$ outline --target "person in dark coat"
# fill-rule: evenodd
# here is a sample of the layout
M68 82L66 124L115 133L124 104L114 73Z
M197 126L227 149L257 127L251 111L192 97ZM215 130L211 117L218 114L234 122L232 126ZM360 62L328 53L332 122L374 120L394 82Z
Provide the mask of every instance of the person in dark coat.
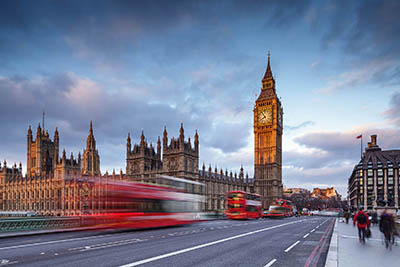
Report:
M348 224L350 216L350 212L348 211L347 210L344 214L345 220L346 220L346 224Z
M385 238L385 243L387 249L390 246L394 243L394 237L395 227L394 216L393 218L392 214L388 213L387 209L386 208L380 217L379 227L381 232L384 234Z
M354 226L357 221L358 235L359 233L359 239L361 243L365 243L366 231L367 227L370 227L370 222L368 214L364 212L362 208L360 208L359 212L355 215L353 220L353 224Z

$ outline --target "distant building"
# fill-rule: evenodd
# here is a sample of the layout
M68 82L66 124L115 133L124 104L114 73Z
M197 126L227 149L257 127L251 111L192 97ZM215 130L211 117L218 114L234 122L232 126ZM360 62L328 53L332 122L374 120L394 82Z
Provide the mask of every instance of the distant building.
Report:
M314 198L318 198L324 200L332 199L339 200L340 200L340 196L334 188L335 187L331 187L331 188L322 189L318 188L314 188L311 195Z
M293 195L294 194L311 194L311 193L308 189L302 188L284 188L284 189L283 193L284 197L289 197Z
M400 156L400 150L387 150L383 151L377 144L377 136L372 134L371 139L359 163L354 168L348 182L348 197L350 206L354 208L362 207L365 209L372 210L378 207L386 205L390 207L399 208L399 178Z

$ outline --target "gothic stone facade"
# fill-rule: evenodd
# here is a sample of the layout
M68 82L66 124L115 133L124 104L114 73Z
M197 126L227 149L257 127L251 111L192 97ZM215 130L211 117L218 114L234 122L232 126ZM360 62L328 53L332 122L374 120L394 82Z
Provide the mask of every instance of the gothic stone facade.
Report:
M193 180L204 184L204 187L195 187L194 193L203 194L207 198L202 209L206 211L213 211L225 209L225 196L227 191L238 190L248 191L253 189L252 181L248 177L244 180L243 169L242 167L239 177L231 172L229 177L227 171L223 172L221 168L220 173L216 168L213 173L210 165L208 173L203 165L203 170L199 170L199 137L197 131L194 136L194 142L192 146L190 137L185 141L183 125L181 124L178 138L172 137L169 143L167 129L164 128L162 143L159 137L155 149L152 143L148 144L142 131L139 144L135 144L132 149L131 139L129 133L127 138L126 171L127 179L145 182L153 182L152 178L158 175L165 175L178 177Z
M266 71L263 79L261 91L257 99L253 110L254 114L254 133L255 141L254 154L255 152L254 176L256 192L262 196L264 208L268 208L275 200L282 197L282 144L283 122L283 109L280 101L276 93L275 84L270 65L270 57L268 54L268 62Z
M6 162L0 168L0 210L7 211L35 211L41 215L76 215L84 213L88 211L95 213L101 212L105 204L95 200L100 194L100 187L95 185L89 181L87 174L100 174L100 163L96 148L91 124L84 156L83 165L80 152L76 160L72 153L68 159L64 150L59 158L59 135L57 127L52 141L47 131L42 130L39 123L36 134L36 139L33 139L31 127L29 126L27 137L27 174L25 178L22 174L22 164L17 168L15 164L12 168L8 168Z

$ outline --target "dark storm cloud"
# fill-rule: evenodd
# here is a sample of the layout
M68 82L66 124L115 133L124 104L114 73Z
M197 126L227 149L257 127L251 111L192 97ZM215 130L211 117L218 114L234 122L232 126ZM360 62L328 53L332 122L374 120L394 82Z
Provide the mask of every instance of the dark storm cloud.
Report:
M370 82L389 84L399 84L400 66L400 20L397 18L400 13L400 2L395 0L389 1L368 0L366 1L329 1L315 8L310 20L313 28L315 31L322 34L322 46L326 49L341 47L345 54L340 66L343 71L365 69L362 75L363 80L357 79L356 83L359 84ZM347 87L341 86L343 88L351 87L355 83L354 79L350 79Z
M304 14L309 4L307 1L253 1L251 5L240 1L63 1L2 1L0 11L0 24L4 34L0 34L0 56L9 59L10 51L28 54L31 47L44 47L52 50L50 43L56 42L53 38L64 39L74 50L76 56L92 61L97 65L112 64L120 65L126 55L127 49L141 49L148 45L149 41L157 43L165 43L165 48L155 48L153 56L163 53L172 56L176 59L187 56L202 50L217 56L219 50L215 48L229 45L228 37L235 34L235 26L232 22L256 17L260 19L258 27L284 26L289 25ZM133 56L133 61L141 58ZM169 64L162 60L159 64ZM183 37L180 33L187 33ZM56 37L51 37L53 33Z

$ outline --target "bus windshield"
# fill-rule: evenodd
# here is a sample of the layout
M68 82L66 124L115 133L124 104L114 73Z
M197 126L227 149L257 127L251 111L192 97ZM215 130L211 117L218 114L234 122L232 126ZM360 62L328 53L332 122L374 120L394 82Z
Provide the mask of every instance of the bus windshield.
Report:
M229 199L233 199L237 198L239 199L244 197L245 196L241 193L237 192L231 192L233 193L229 193L228 196Z
M285 212L285 208L281 206L270 206L269 208L269 212L272 213L283 213Z

